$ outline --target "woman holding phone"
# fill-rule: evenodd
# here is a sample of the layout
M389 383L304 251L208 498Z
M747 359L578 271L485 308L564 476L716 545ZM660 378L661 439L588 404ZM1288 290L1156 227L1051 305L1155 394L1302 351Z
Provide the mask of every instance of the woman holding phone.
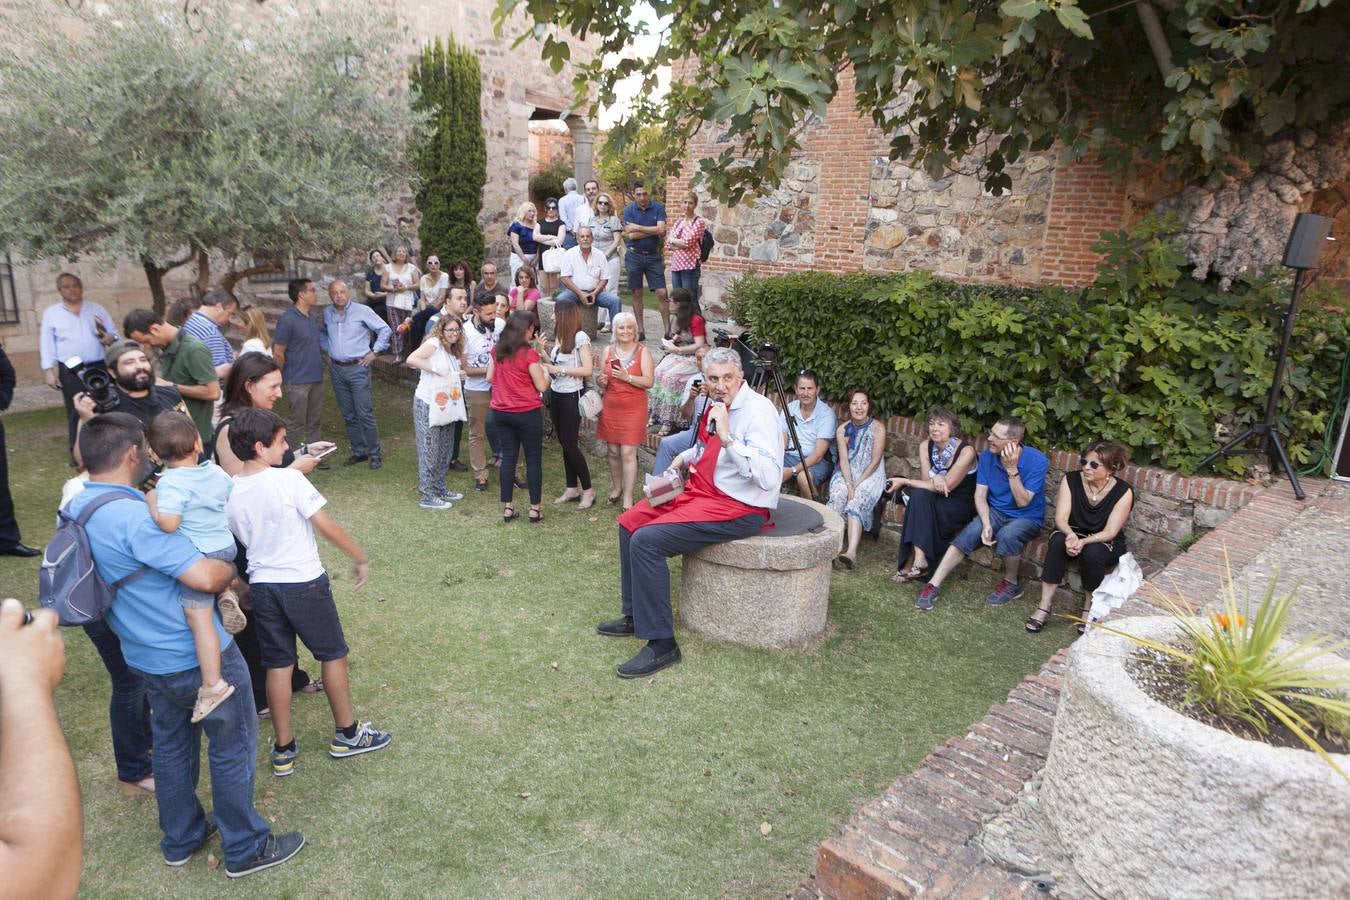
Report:
M606 349L596 375L596 383L605 396L597 425L596 438L606 442L611 485L607 502L612 505L622 502L624 511L632 507L637 471L637 447L646 441L648 414L648 391L654 383L654 363L651 355L638 340L637 320L632 312L624 311L613 318L614 343Z

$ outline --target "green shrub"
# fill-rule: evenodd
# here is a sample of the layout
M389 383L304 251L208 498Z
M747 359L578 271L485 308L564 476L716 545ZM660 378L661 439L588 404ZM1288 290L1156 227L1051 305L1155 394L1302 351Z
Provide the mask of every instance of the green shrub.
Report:
M731 285L729 304L733 317L780 346L786 368L810 367L821 373L825 395L838 398L851 388L865 388L885 412L914 416L937 403L961 414L971 433L1007 412L1022 416L1036 445L1078 449L1097 439L1113 439L1132 449L1135 463L1154 463L1189 473L1216 445L1216 426L1239 430L1262 417L1288 294L1287 284L1267 275L1238 281L1228 293L1193 280L1170 236L1171 223L1151 220L1131 232L1108 235L1097 249L1106 256L1098 281L1085 291L961 284L921 272L892 276L808 273L762 278L746 275ZM1350 342L1350 317L1304 304L1300 311L1284 384L1282 428L1296 465L1316 459L1335 398L1342 359ZM1218 464L1240 474L1250 460L1241 456Z
M432 128L426 139L414 148L414 159L421 181L415 199L422 216L418 231L423 256L438 254L448 266L452 260L464 259L475 272L484 258L485 244L478 217L482 207L482 193L486 180L486 149L480 111L481 70L474 52L448 39L444 47L439 38L425 47L410 74L414 109L430 114Z
M548 197L561 198L564 194L563 183L565 179L572 176L571 165L567 159L559 158L543 168L529 179L528 187L530 199L541 206Z

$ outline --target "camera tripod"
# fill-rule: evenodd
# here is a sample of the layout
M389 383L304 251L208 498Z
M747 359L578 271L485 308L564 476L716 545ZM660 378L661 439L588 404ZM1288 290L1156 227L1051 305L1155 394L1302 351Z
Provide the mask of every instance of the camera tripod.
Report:
M806 478L809 499L816 501L816 488L804 464L807 456L803 451L793 418L788 409L788 396L777 356L777 348L767 341L761 344L758 352L739 337L726 336L730 343L734 343L755 362L755 371L747 380L751 388L767 394L766 388L770 387L774 389L788 432L790 445L803 465Z

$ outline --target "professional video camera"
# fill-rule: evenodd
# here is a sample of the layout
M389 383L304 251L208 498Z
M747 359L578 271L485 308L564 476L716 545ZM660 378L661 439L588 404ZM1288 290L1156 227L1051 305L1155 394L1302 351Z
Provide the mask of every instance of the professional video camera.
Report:
M120 400L111 375L103 366L88 366L78 357L71 357L64 365L79 379L84 388L84 392L93 400L96 413L105 413L117 409Z

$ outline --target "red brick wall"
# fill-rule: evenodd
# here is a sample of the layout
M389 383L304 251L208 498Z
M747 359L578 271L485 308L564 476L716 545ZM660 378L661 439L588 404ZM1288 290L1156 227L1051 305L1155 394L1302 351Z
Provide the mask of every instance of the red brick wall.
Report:
M1110 177L1099 162L1082 161L1061 166L1056 170L1045 231L1040 279L1046 284L1083 285L1093 281L1100 258L1090 247L1097 242L1102 231L1123 228L1129 215L1126 191Z

